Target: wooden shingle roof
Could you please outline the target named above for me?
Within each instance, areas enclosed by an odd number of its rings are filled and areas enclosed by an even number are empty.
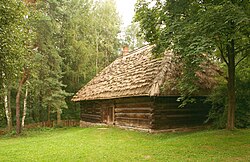
[[[124,56],[119,57],[112,63],[104,69],[95,77],[76,93],[76,94],[72,99],[72,101],[90,100],[105,99],[119,98],[123,97],[142,96],[156,96],[161,94],[160,89],[164,82],[166,80],[170,79],[175,68],[171,62],[172,55],[173,55],[170,51],[166,52],[164,57],[160,58],[153,58],[152,53],[153,45],[148,45],[136,50],[131,52]]]

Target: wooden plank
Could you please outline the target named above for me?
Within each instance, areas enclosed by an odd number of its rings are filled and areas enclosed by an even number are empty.
[[[132,120],[130,121],[135,120],[148,121],[150,122],[151,120],[150,119],[136,118],[120,117],[116,117],[116,119],[115,117],[116,121],[123,120]]]
[[[175,124],[182,125],[188,125],[192,124],[190,125],[196,124],[194,125],[199,125],[203,124],[206,119],[207,118],[201,117],[197,118],[192,118],[186,119],[184,118],[176,120],[177,119],[166,119],[162,120],[164,119],[153,120],[152,122],[153,124],[162,125],[177,125]]]
[[[150,128],[151,126],[151,121],[149,120],[131,119],[124,118],[126,119],[120,119],[115,121],[115,124],[121,126],[137,127],[144,128]]]
[[[115,116],[116,118],[121,117],[128,118],[143,119],[151,119],[152,118],[152,114],[150,113],[115,113]]]
[[[125,113],[149,113],[153,111],[153,109],[149,107],[143,107],[139,108],[115,108],[115,112],[118,113],[122,112]]]
[[[194,111],[154,111],[154,115],[159,116],[174,115],[185,115],[185,114],[189,115],[196,114],[207,115],[208,113],[208,111],[196,111],[192,110]]]
[[[86,114],[81,114],[81,118],[82,120],[85,119],[89,119],[101,121],[101,116],[100,115]]]
[[[131,103],[117,104],[116,102],[116,108],[143,108],[147,107],[150,108],[152,104],[152,102],[143,102],[139,103]]]
[[[174,119],[179,120],[179,118],[185,118],[183,119],[193,118],[202,117],[202,118],[206,117],[206,114],[175,114],[171,115],[154,115],[155,118],[160,119]]]
[[[82,121],[94,123],[100,123],[101,121],[102,120],[93,119],[85,118],[81,118]]]
[[[172,113],[184,113],[195,112],[193,113],[200,112],[208,112],[208,110],[206,109],[163,109],[161,110],[156,110],[153,112],[157,112],[165,114]]]
[[[119,126],[123,126],[127,127],[125,126],[129,127],[144,128],[148,129],[152,127],[150,123],[146,122],[148,123],[143,122],[145,123],[141,122],[127,122],[121,121],[117,121],[116,120],[115,125]]]
[[[153,101],[151,100],[153,99],[147,96],[144,97],[144,96],[140,97],[136,97],[122,98],[116,99],[114,100],[116,104],[121,104],[126,103],[124,104],[134,103],[149,102]]]
[[[81,114],[90,114],[97,115],[101,115],[101,112],[99,111],[81,111]]]

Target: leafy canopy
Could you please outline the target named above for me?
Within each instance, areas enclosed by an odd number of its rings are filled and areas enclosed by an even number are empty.
[[[184,77],[181,79],[182,83],[181,85],[192,92],[195,90],[195,87],[188,88],[195,79],[195,71],[200,68],[199,65],[205,59],[216,59],[223,60],[227,65],[229,60],[227,59],[228,51],[231,47],[230,41],[234,40],[234,47],[236,59],[236,65],[242,60],[249,55],[250,39],[249,35],[250,31],[250,5],[248,0],[170,0],[166,1],[158,0],[138,0],[136,6],[136,15],[135,20],[140,22],[142,32],[145,36],[146,41],[156,45],[155,51],[162,52],[168,49],[174,50],[175,54],[179,56],[183,64],[184,73]],[[203,57],[203,53],[208,54],[208,57]]]

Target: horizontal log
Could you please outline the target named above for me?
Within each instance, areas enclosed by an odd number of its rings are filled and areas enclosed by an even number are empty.
[[[115,112],[118,113],[122,112],[125,113],[148,113],[152,112],[153,109],[149,107],[143,107],[139,108],[115,108]]]
[[[81,110],[94,111],[100,111],[102,109],[100,108],[81,108]]]
[[[83,119],[83,118],[87,119],[100,120],[101,120],[101,116],[100,115],[86,114],[81,114],[81,118]]]
[[[154,118],[165,119],[169,119],[176,118],[178,121],[178,118],[186,118],[184,119],[193,118],[202,117],[203,118],[207,116],[204,114],[180,114],[166,115],[161,114],[159,115],[154,114]]]
[[[130,119],[125,118],[127,119],[118,118],[120,119],[116,120],[115,119],[115,123],[116,125],[125,126],[135,127],[146,128],[150,128],[151,126],[151,122],[150,120],[146,120]]]
[[[115,125],[121,126],[130,127],[142,128],[147,129],[151,128],[151,124],[147,123],[141,123],[143,122],[138,123],[130,122],[129,123],[125,122],[121,122],[117,121],[119,122],[115,122]]]
[[[206,108],[202,108],[198,107],[200,108],[195,107],[187,108],[182,108],[174,107],[176,108],[166,107],[162,107],[160,108],[155,108],[155,111],[208,111],[208,109]]]
[[[94,123],[100,123],[102,121],[100,120],[87,118],[81,118],[82,121]]]
[[[202,123],[184,123],[186,124],[182,123],[167,123],[161,124],[157,123],[156,125],[156,123],[152,123],[152,128],[155,129],[171,129],[176,128],[191,127],[206,125]]]
[[[159,111],[161,112],[156,111],[156,113],[154,110],[153,114],[156,116],[161,117],[159,116],[174,115],[183,115],[187,114],[185,115],[199,114],[205,116],[209,113],[208,112],[198,111],[176,111],[178,112],[174,111],[164,111],[166,112]]]
[[[84,110],[86,111],[81,111],[81,114],[90,114],[97,115],[101,115],[101,111],[88,111]]]
[[[150,122],[151,120],[152,119],[139,118],[135,118],[121,117],[115,117],[116,122],[117,121],[124,120],[130,121],[128,120],[135,121],[146,121]]]
[[[143,108],[147,107],[148,108],[152,107],[153,103],[151,102],[141,102],[139,103],[131,103],[117,104],[114,106],[117,108]]]
[[[208,112],[208,110],[206,109],[179,109],[175,108],[177,109],[166,109],[156,110],[155,108],[154,112],[157,113],[163,114],[174,113],[197,113],[202,112],[200,113],[204,112]]]
[[[115,113],[115,118],[120,117],[128,118],[143,119],[151,119],[152,118],[152,114],[150,113]]]
[[[114,100],[116,104],[120,104],[125,103],[125,104],[130,103],[136,103],[147,102],[151,102],[152,100],[152,98],[148,97],[130,97],[128,98],[122,98],[116,99]]]
[[[101,110],[101,108],[98,109],[94,108],[90,108],[88,109],[82,108],[81,111],[89,111],[100,112]]]
[[[152,120],[152,123],[158,125],[174,125],[178,124],[183,125],[191,125],[189,124],[194,125],[192,124],[197,125],[203,124],[206,119],[206,118],[191,119],[187,119],[183,118],[181,119],[158,119]]]

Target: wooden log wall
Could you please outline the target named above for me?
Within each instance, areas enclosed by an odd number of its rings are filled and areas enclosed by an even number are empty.
[[[178,108],[178,107],[180,103],[176,101],[177,97],[156,97],[155,99],[153,108],[154,108],[153,114],[152,127],[154,129],[170,129],[186,127],[201,126],[207,118],[208,112],[211,106],[208,104],[204,104],[203,102],[205,98],[200,97],[196,97],[196,99],[197,103],[191,104],[183,108]]]
[[[101,107],[101,106],[98,102],[92,101],[83,101],[80,103],[81,107],[81,117],[80,115],[81,120],[87,122],[98,123],[102,122]]]
[[[152,107],[153,103],[150,97],[133,97],[129,98],[125,98],[115,99],[115,125],[132,127],[143,128],[147,128],[147,129],[151,128],[152,114],[153,110]]]

